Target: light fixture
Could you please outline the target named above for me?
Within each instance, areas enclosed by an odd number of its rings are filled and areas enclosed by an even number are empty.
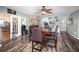
[[[42,11],[42,15],[43,15],[47,12]]]

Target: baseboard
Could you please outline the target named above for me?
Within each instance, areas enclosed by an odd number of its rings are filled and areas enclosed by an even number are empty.
[[[75,36],[68,32],[67,31],[68,34],[75,38],[79,40],[79,38]]]

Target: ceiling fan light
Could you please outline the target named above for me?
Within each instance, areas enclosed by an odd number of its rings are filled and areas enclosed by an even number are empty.
[[[42,11],[42,14],[45,14],[47,12]]]

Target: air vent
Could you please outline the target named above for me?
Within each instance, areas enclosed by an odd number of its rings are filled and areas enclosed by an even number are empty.
[[[15,11],[11,9],[7,9],[7,13],[11,14],[15,14],[16,16],[16,11]]]

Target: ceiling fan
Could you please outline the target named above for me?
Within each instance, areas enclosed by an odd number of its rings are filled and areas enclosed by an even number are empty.
[[[52,14],[51,10],[52,12],[52,9],[47,9],[46,6],[42,6],[42,10],[41,8],[40,12],[37,13],[42,13],[42,15],[47,14],[45,13]]]

